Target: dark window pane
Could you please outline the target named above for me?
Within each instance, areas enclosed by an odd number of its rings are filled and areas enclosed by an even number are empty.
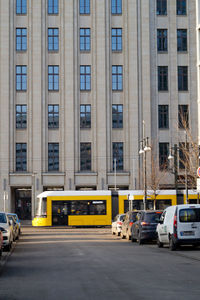
[[[158,66],[158,90],[161,91],[167,91],[168,89],[168,67],[166,66]]]
[[[159,125],[159,129],[168,129],[169,127],[169,118],[168,109],[168,105],[159,105],[158,108],[158,115]]]
[[[164,170],[164,169],[168,168],[168,164],[169,148],[169,143],[159,143],[159,162],[160,170]]]
[[[120,171],[121,170],[122,172],[123,168],[123,143],[121,142],[113,142],[113,171],[115,168],[115,163],[116,165],[116,170]]]
[[[157,0],[157,15],[167,15],[167,0]]]

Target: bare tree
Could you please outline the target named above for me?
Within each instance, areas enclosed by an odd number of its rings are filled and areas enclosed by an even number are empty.
[[[167,183],[166,182],[168,174],[168,162],[167,160],[162,163],[160,166],[159,157],[156,153],[155,149],[154,148],[152,144],[151,148],[151,152],[150,171],[150,176],[148,176],[147,183],[147,197],[153,200],[153,206],[155,210],[156,208],[157,198],[160,193],[160,188],[161,184]]]
[[[188,122],[188,118],[182,113],[179,117],[179,128],[183,129],[185,133],[185,140],[180,142],[178,148],[179,158],[178,156],[179,167],[179,171],[178,180],[179,184],[186,185],[187,185],[188,188],[192,189],[196,189],[197,170],[199,166],[199,146],[197,141],[195,141],[190,130]]]

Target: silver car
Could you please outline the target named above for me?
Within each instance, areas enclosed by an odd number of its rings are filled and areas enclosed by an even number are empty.
[[[115,234],[119,236],[120,236],[121,232],[122,224],[124,220],[125,214],[117,214],[112,223],[112,232],[113,236]]]
[[[2,212],[0,212],[0,230],[2,231],[3,237],[3,246],[7,251],[11,251],[10,250],[12,246],[13,240],[13,222],[9,220],[9,219],[6,213]]]

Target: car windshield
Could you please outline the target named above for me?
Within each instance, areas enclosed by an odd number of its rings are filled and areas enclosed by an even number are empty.
[[[131,215],[131,219],[134,223],[136,220],[137,212],[133,212]]]
[[[121,215],[120,217],[120,221],[124,221],[125,215]]]
[[[195,222],[200,222],[200,209],[198,208],[190,208],[188,209],[181,209],[179,213],[179,216],[180,222],[186,222],[184,223]]]
[[[0,223],[7,223],[6,216],[5,214],[1,213],[0,214]]]
[[[158,223],[160,219],[162,213],[160,212],[153,212],[151,213],[147,213],[145,216],[144,221],[150,223]]]

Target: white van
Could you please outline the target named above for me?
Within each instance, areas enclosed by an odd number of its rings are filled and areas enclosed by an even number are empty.
[[[182,245],[187,245],[187,244],[195,246],[200,245],[200,204],[189,204],[185,205],[178,205],[167,207],[163,212],[158,225],[157,226],[158,239],[157,241],[158,247],[163,247],[164,244],[169,244],[169,248],[172,250],[176,250],[177,246]]]

